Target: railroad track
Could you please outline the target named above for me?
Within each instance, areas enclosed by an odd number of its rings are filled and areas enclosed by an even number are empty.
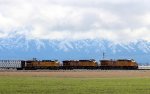
[[[117,72],[122,71],[150,71],[150,69],[143,69],[129,70],[103,70],[97,69],[99,70],[93,70],[81,69],[67,70],[23,70],[9,69],[0,69],[0,72],[95,72],[108,71],[119,71]]]

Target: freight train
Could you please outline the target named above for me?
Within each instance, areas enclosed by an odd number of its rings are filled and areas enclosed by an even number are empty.
[[[81,69],[99,69],[103,70],[120,69],[131,70],[138,69],[138,65],[137,62],[132,59],[131,60],[127,59],[110,60],[100,60],[98,63],[97,61],[93,59],[89,60],[65,60],[61,62],[60,62],[57,60],[39,60],[33,59],[35,60],[0,60],[0,68],[10,69],[25,70],[34,70],[41,69],[58,70],[64,70]]]

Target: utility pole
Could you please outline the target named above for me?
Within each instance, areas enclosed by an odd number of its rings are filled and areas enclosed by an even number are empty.
[[[105,53],[103,51],[103,59],[105,59]]]

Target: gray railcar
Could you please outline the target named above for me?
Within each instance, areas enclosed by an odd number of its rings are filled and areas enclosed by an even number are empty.
[[[0,68],[3,69],[22,69],[23,66],[22,63],[24,61],[20,60],[0,60]]]

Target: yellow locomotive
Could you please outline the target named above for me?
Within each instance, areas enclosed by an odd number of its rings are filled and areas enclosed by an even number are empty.
[[[26,61],[25,68],[26,69],[59,69],[60,63],[58,60],[43,60],[41,61],[33,60],[31,61]]]
[[[98,63],[94,60],[92,59],[90,60],[67,60],[63,61],[63,68],[66,69],[94,69],[98,67]]]
[[[101,60],[100,63],[101,61],[100,65],[101,63],[100,68],[103,69],[138,69],[138,65],[132,58],[131,60],[125,59],[120,59],[118,60]]]

